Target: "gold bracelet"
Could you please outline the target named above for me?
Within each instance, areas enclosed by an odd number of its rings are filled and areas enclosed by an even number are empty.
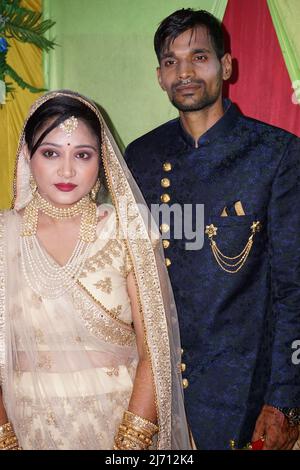
[[[132,428],[127,428],[123,429],[123,426],[120,426],[118,434],[117,434],[115,442],[119,446],[131,447],[135,449],[141,449],[145,450],[152,444],[152,440],[143,435],[140,431],[137,431]]]
[[[10,422],[8,422],[2,425],[0,425],[0,438],[8,433],[13,432],[13,430],[12,426]]]
[[[118,429],[118,431],[115,437],[115,441],[114,450],[147,450],[153,443],[152,438],[159,429],[157,425],[148,420],[128,411],[124,411],[123,419]]]
[[[131,427],[139,429],[144,433],[149,434],[151,438],[154,434],[158,432],[158,426],[152,422],[133,413],[129,411],[125,411],[124,413],[123,420],[124,424],[129,424]]]
[[[16,436],[12,426],[10,422],[8,422],[0,426],[0,450],[21,450],[18,444],[18,440]]]

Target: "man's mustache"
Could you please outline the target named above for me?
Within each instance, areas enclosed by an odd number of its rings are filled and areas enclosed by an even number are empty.
[[[205,81],[200,79],[201,80],[191,80],[191,81],[187,83],[186,80],[183,80],[175,82],[172,86],[172,91],[176,91],[179,86],[185,85],[189,86],[193,85],[200,86],[202,85],[203,86],[207,85]]]

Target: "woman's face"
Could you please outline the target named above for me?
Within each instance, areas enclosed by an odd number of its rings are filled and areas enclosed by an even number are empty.
[[[97,138],[85,123],[78,118],[78,124],[69,136],[66,131],[66,127],[57,127],[47,134],[33,155],[30,161],[31,172],[37,184],[39,193],[47,200],[54,205],[60,207],[72,205],[88,194],[91,189],[94,185],[97,179],[99,171],[99,151]],[[51,124],[50,120],[35,138],[36,142],[40,134]]]

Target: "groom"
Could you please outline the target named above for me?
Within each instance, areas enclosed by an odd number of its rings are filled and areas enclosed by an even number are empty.
[[[176,204],[184,209],[188,203],[195,209],[204,204],[206,228],[200,234],[205,237],[203,248],[194,249],[185,235],[180,239],[174,235],[177,222],[176,217],[163,219],[161,226],[165,254],[179,315],[183,353],[181,366],[188,418],[198,449],[229,449],[232,444],[240,448],[250,441],[257,441],[266,449],[291,449],[297,439],[300,420],[300,366],[296,355],[300,340],[300,140],[283,130],[243,116],[229,100],[222,100],[222,82],[231,76],[231,56],[225,51],[221,26],[217,19],[207,12],[181,9],[163,20],[155,35],[154,43],[159,65],[157,71],[159,84],[179,112],[179,118],[165,123],[129,145],[126,152],[127,163],[138,183],[149,206],[160,203],[171,208]]]

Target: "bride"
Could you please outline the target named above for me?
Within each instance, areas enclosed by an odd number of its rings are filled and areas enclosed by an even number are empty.
[[[0,450],[31,449],[190,449],[190,444],[183,403],[180,368],[180,346],[176,311],[160,247],[158,232],[151,219],[141,195],[103,119],[93,102],[76,93],[62,90],[46,94],[34,104],[25,123],[19,144],[15,174],[13,210],[0,212]]]

